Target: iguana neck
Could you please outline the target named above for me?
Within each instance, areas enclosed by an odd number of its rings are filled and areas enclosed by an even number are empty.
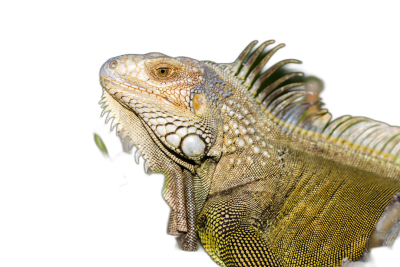
[[[289,151],[288,138],[265,113],[249,92],[247,88],[241,85],[242,81],[226,73],[217,67],[213,67],[221,80],[223,80],[228,88],[233,94],[228,97],[221,100],[222,105],[221,110],[223,121],[222,129],[223,133],[219,142],[221,149],[221,154],[215,171],[210,193],[214,193],[223,190],[256,180],[261,179],[267,175],[279,174],[284,166],[285,157]]]
[[[223,122],[221,126],[223,133],[215,145],[220,147],[221,155],[217,163],[211,184],[210,194],[226,190],[268,177],[271,181],[279,186],[281,194],[287,194],[292,188],[296,181],[297,173],[302,172],[308,163],[307,159],[311,157],[322,157],[342,165],[378,174],[384,179],[397,179],[400,167],[373,157],[367,156],[356,149],[352,149],[343,144],[320,135],[304,130],[288,133],[281,128],[274,117],[261,109],[260,105],[246,87],[242,85],[243,81],[232,75],[227,73],[217,66],[211,66],[233,94],[219,101],[222,103],[221,112]]]

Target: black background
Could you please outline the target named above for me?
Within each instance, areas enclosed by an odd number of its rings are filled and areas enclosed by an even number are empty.
[[[63,243],[62,231],[70,233],[62,250],[66,256],[59,258],[60,263],[67,259],[83,259],[87,263],[100,263],[104,260],[123,261],[133,265],[216,266],[205,252],[184,252],[177,249],[174,237],[166,234],[168,208],[161,197],[162,176],[146,176],[143,170],[143,158],[138,166],[131,157],[119,154],[121,147],[114,131],[110,133],[110,123],[105,125],[98,105],[102,92],[99,82],[99,71],[102,64],[112,57],[128,54],[144,54],[152,52],[160,52],[173,57],[183,56],[220,63],[232,63],[252,40],[258,40],[259,44],[270,39],[287,44],[273,58],[269,66],[280,60],[294,58],[304,63],[294,69],[322,79],[326,88],[322,96],[327,108],[335,118],[348,114],[368,117],[399,126],[399,86],[398,19],[391,6],[361,6],[300,4],[293,6],[288,3],[276,8],[267,2],[246,8],[245,4],[226,3],[230,8],[222,8],[216,3],[189,2],[184,6],[177,6],[171,2],[153,3],[143,6],[111,3],[89,7],[75,6],[63,20],[59,29],[62,33],[60,50],[66,55],[64,78],[68,105],[64,127],[68,129],[68,147],[63,148],[68,158],[62,174],[60,187],[69,189],[63,222],[68,222],[54,234]],[[116,164],[112,164],[102,158],[93,141],[94,131],[102,136]]]

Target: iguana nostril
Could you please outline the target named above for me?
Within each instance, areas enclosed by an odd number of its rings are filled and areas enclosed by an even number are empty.
[[[117,65],[118,64],[116,60],[112,60],[109,64],[110,69],[115,69]]]

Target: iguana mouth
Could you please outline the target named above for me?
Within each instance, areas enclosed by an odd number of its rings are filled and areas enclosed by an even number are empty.
[[[111,78],[110,76],[106,76],[100,73],[101,80],[100,80],[102,88],[105,90],[111,95],[119,99],[126,97],[128,93],[133,94],[139,96],[148,97],[152,98],[153,97],[161,101],[165,104],[170,105],[174,104],[166,97],[155,93],[156,89],[152,90],[150,85],[146,87],[137,83],[129,81],[124,81],[119,78]]]

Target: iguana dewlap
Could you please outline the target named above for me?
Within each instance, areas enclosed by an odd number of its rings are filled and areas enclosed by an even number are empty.
[[[314,93],[303,89],[302,73],[282,73],[281,68],[288,63],[300,63],[296,60],[284,60],[274,65],[263,73],[262,69],[269,59],[283,44],[264,53],[265,47],[274,41],[267,41],[251,52],[257,42],[252,42],[232,64],[219,64],[182,57],[173,58],[159,53],[140,55],[125,55],[109,59],[101,68],[100,81],[103,88],[102,104],[108,120],[113,119],[112,128],[116,126],[119,136],[130,139],[130,146],[137,145],[136,157],[142,155],[145,159],[145,168],[166,175],[163,197],[171,208],[168,233],[178,235],[181,248],[185,250],[197,250],[197,236],[208,253],[220,266],[339,266],[344,258],[354,261],[360,258],[368,247],[391,244],[398,233],[399,207],[396,193],[400,191],[400,129],[368,118],[345,116],[332,121],[329,111],[319,108],[320,102],[308,103],[306,96]]]

